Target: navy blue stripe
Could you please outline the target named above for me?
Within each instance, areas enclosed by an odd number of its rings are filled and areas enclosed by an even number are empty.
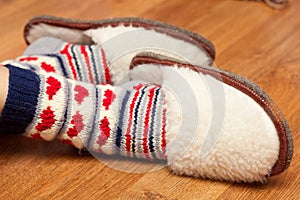
[[[72,57],[75,61],[75,64],[77,69],[77,73],[79,77],[79,80],[82,81],[83,79],[81,75],[80,66],[79,66],[75,50],[74,51],[75,45],[71,45],[71,49]]]
[[[94,123],[92,123],[92,128],[90,134],[89,132],[89,137],[87,143],[88,144],[85,144],[87,149],[91,149],[92,151],[91,143],[92,139],[96,136],[95,129],[96,125],[98,125],[97,120],[96,120],[98,116],[97,117],[97,113],[98,113],[100,109],[99,110],[99,105],[100,99],[97,98],[99,98],[99,94],[97,86],[96,88],[96,92],[95,96],[96,96],[95,110],[94,119]]]
[[[59,131],[58,132],[56,137],[61,134],[61,132],[65,129],[64,125],[65,127],[66,121],[68,116],[67,116],[69,108],[70,106],[71,108],[70,99],[71,97],[68,95],[67,95],[68,99],[66,99],[65,105],[66,105],[65,109],[64,116],[62,123],[62,125]],[[64,81],[68,82],[66,83],[67,87],[67,91],[68,89],[67,94],[71,94],[70,93],[70,89],[71,91],[70,85],[67,79]]]
[[[4,108],[1,115],[0,122],[0,134],[23,134],[28,126],[32,123],[35,115],[38,103],[38,99],[40,91],[40,79],[38,75],[32,71],[19,68],[8,64],[6,67],[9,68],[9,88],[7,97]]]
[[[160,90],[160,88],[158,88],[155,92],[155,98],[154,96],[153,106],[151,112],[151,120],[149,132],[149,151],[150,151],[153,158],[156,158],[156,156],[153,152],[155,151],[154,148],[153,142],[154,136],[153,137],[154,133],[154,130],[155,116],[157,103],[158,97]]]
[[[140,105],[143,97],[145,93],[145,89],[148,87],[144,87],[141,92],[141,94],[137,102],[134,112],[134,117],[132,135],[132,143],[131,141],[132,147],[132,152],[135,153],[136,141],[136,129],[138,122],[138,114]]]
[[[95,83],[98,84],[100,83],[99,77],[97,71],[97,67],[101,67],[99,66],[97,66],[95,62],[94,52],[92,48],[90,47],[92,46],[87,45],[89,46],[87,46],[91,54],[91,59],[92,63],[90,64],[92,64],[91,68],[93,69],[95,76]]]
[[[62,58],[60,58],[62,57],[55,54],[47,54],[47,56],[56,58],[60,65],[61,70],[62,70],[64,78],[65,77],[70,78],[70,77],[66,70],[64,64],[65,66],[65,64]]]
[[[123,126],[123,122],[124,114],[128,100],[130,95],[130,91],[127,90],[122,100],[122,104],[121,106],[120,113],[117,125],[118,125],[117,130],[116,139],[115,143],[118,148],[119,146],[118,150],[120,150],[121,145],[122,141],[122,136],[123,132],[122,128]]]

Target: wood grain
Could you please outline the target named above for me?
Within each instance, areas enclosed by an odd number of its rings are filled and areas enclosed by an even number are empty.
[[[217,51],[216,66],[237,73],[261,85],[270,95],[282,110],[290,124],[294,136],[295,146],[295,154],[290,168],[284,173],[271,179],[267,184],[236,184],[175,176],[169,172],[167,168],[141,173],[130,173],[109,168],[85,152],[81,155],[74,148],[55,142],[50,143],[32,140],[16,136],[0,137],[0,199],[7,199],[299,199],[300,183],[299,171],[300,167],[299,147],[300,137],[300,56],[300,1],[290,0],[290,6],[286,9],[280,11],[271,9],[262,3],[230,0],[185,1],[181,0],[159,0],[145,1],[115,0],[111,1],[97,0],[84,1],[80,0],[65,1],[53,0],[29,0],[25,1],[15,0],[0,0],[0,60],[10,59],[20,55],[26,46],[22,36],[23,28],[28,19],[35,15],[46,14],[70,18],[91,19],[132,16],[149,18],[166,22],[201,34],[211,40],[215,44]],[[126,165],[136,167],[131,161],[120,161],[119,165]],[[144,169],[153,168],[144,163],[138,163]],[[102,160],[109,162],[108,157]]]

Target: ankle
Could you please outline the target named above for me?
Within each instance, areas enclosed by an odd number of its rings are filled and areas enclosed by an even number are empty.
[[[6,67],[0,66],[0,115],[1,115],[3,107],[4,107],[6,99],[8,93],[9,71]]]

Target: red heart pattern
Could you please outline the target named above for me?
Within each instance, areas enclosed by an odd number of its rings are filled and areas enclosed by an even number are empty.
[[[78,135],[78,134],[84,129],[85,125],[83,122],[83,115],[80,114],[78,110],[75,115],[72,117],[71,124],[75,125],[73,127],[68,129],[67,133],[70,138],[71,138]]]
[[[51,65],[46,63],[47,62],[42,62],[41,64],[41,68],[47,72],[50,73],[51,72],[55,72],[55,68]]]
[[[104,93],[105,99],[104,97],[102,105],[106,108],[104,109],[109,110],[109,107],[113,102],[116,97],[116,96],[113,92],[112,90],[108,89],[107,90],[106,89]]]
[[[59,81],[55,78],[53,76],[49,76],[51,77],[48,77],[46,83],[50,86],[47,86],[46,90],[46,94],[48,94],[49,101],[53,99],[53,95],[54,97],[58,91],[62,88],[60,81]]]
[[[79,103],[77,104],[82,104],[82,102],[83,102],[85,98],[89,96],[89,91],[87,89],[80,85],[76,85],[74,89],[75,92],[77,92],[77,94],[75,94],[75,98],[74,96],[75,100]]]

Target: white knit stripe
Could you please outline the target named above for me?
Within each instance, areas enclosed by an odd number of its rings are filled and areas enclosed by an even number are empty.
[[[88,64],[84,56],[84,55],[81,50],[81,46],[77,46],[78,52],[79,54],[77,55],[78,59],[78,63],[79,62],[81,67],[80,68],[81,72],[80,72],[83,78],[84,83],[85,82],[92,83],[92,81],[89,76],[89,73]],[[89,56],[89,51],[87,46],[84,47],[88,56],[87,55],[87,59],[89,60],[90,63],[89,57],[90,55]],[[94,74],[92,73],[93,78],[94,78]]]
[[[159,150],[158,147],[160,144],[157,137],[159,137],[160,132],[158,127],[161,122],[159,118],[156,116],[161,115],[160,110],[161,109],[160,102],[161,99],[159,98],[160,94],[160,89],[158,86],[156,89],[155,87],[154,94],[151,109],[149,123],[148,140],[149,152],[149,156],[151,157],[155,156],[157,159],[157,154]],[[152,143],[153,149],[150,148],[150,143]]]
[[[28,127],[26,131],[25,136],[33,138],[41,138],[48,141],[53,140],[59,132],[62,127],[64,119],[65,110],[67,103],[68,91],[66,90],[67,86],[66,80],[62,77],[56,75],[52,73],[45,73],[41,70],[40,81],[40,95],[38,101],[37,109],[34,118],[32,122]],[[49,94],[51,93],[50,90],[56,90],[50,98]],[[60,84],[60,87],[56,89],[54,88],[56,84]],[[53,85],[48,80],[52,80]]]
[[[147,89],[145,89],[146,85],[144,85],[140,84],[136,86],[141,88],[136,88],[132,94],[133,98],[129,105],[128,110],[127,112],[130,113],[131,105],[130,106],[131,102],[134,106],[133,105],[132,116],[132,123],[130,129],[130,134],[132,138],[131,141],[131,147],[130,152],[128,152],[127,156],[135,157],[139,157],[144,158],[144,155],[140,154],[137,154],[139,147],[140,149],[139,145],[142,144],[142,140],[140,144],[139,141],[139,136],[140,134],[136,130],[135,128],[142,123],[143,123],[143,117],[139,117],[137,114],[137,121],[135,122],[136,117],[136,113],[138,114],[142,111],[141,108],[141,104],[144,98],[147,102],[149,100],[148,96]],[[134,96],[137,94],[138,94],[136,97]],[[142,92],[145,91],[145,93]],[[133,148],[134,145],[134,150]]]
[[[19,57],[15,60],[12,60],[6,63],[11,64],[20,68],[33,70],[38,71],[53,72],[58,75],[63,75],[62,68],[61,70],[60,64],[55,57],[45,56],[40,55],[36,56],[25,56]]]
[[[156,157],[160,159],[166,158],[165,157],[163,153],[164,151],[162,148],[162,141],[163,121],[163,102],[164,100],[162,91],[160,88],[159,97],[158,95],[157,112],[155,118],[155,122],[157,122],[155,126],[156,130],[155,131],[154,137],[155,143],[155,149]]]
[[[143,145],[144,132],[145,126],[144,127],[145,120],[145,116],[149,99],[149,90],[153,87],[145,86],[144,87],[144,94],[142,99],[141,100],[140,105],[138,109],[138,120],[136,128],[136,157],[141,158],[145,158],[144,150]]]
[[[106,111],[103,112],[105,116],[106,115],[110,125],[109,126],[111,130],[110,132],[110,136],[107,139],[106,143],[101,147],[101,151],[106,154],[109,155],[116,154],[117,151],[115,143],[116,138],[117,126],[118,115],[119,109],[119,105],[120,99],[116,97],[112,105],[111,104],[111,109],[108,111],[104,110]]]
[[[73,44],[71,44],[69,50],[70,53],[72,57],[72,62],[75,68],[77,75],[77,79],[75,79],[80,81],[84,78],[82,78],[82,74],[80,70],[81,70],[80,63],[80,62],[77,57],[78,57],[78,55],[76,51],[77,47]]]
[[[153,125],[154,130],[153,134],[154,140],[153,138],[154,149],[154,153],[157,158],[162,158],[162,147],[161,149],[162,134],[163,110],[163,100],[162,93],[160,88],[159,88],[155,90],[160,92],[158,93],[157,97],[156,106],[155,115],[153,119],[154,127]]]
[[[102,60],[102,56],[100,54],[100,50],[98,49],[102,48],[98,45],[94,45],[96,46],[90,46],[90,50],[92,55],[91,58],[91,62],[92,66],[95,76],[95,82],[96,84],[100,84],[104,82],[105,80],[103,79],[104,75],[102,72],[103,64]]]
[[[149,110],[149,117],[150,117],[147,124],[145,126],[147,113],[148,108],[148,104],[151,102],[150,93],[151,90],[157,86],[154,86],[150,85],[147,89],[147,98],[148,96],[146,103],[143,107],[144,109],[141,117],[143,118],[143,121],[141,125],[141,129],[142,135],[141,134],[142,142],[142,152],[144,157],[148,159],[151,154],[149,150],[149,136],[150,126],[149,126],[151,122],[151,116],[153,104],[153,100],[152,99],[152,104]],[[145,148],[143,144],[143,141],[144,137],[147,141],[146,145],[149,152],[146,154],[145,152],[144,154]],[[144,136],[145,132],[147,129],[148,127],[148,131],[146,133],[147,135]]]
[[[132,98],[131,99],[129,102],[128,106],[126,108],[125,112],[129,113],[128,114],[128,120],[123,122],[126,126],[124,128],[124,156],[131,157],[135,156],[134,155],[133,150],[133,143],[135,146],[135,140],[133,136],[134,120],[134,111],[135,111],[138,100],[140,97],[142,88],[138,89],[136,89],[132,90],[131,95]],[[127,131],[129,136],[131,136],[130,145],[130,150],[128,151],[126,147],[126,139]],[[130,110],[132,106],[133,108],[133,112],[131,118],[130,115]],[[129,121],[131,121],[132,122],[130,126]],[[128,130],[128,129],[130,129],[129,133]],[[139,94],[136,96],[134,95]]]
[[[150,135],[152,128],[153,130],[153,137],[155,138],[156,131],[151,125],[156,126],[157,123],[161,123],[158,121],[152,119],[156,118],[151,115],[156,115],[160,114],[158,109],[156,108],[160,108],[159,105],[159,100],[155,105],[156,92],[160,90],[159,89],[157,86],[153,85],[151,85],[148,90],[148,94],[147,105],[145,105],[144,119],[146,123],[146,117],[148,117],[148,122],[145,126],[145,123],[141,125],[143,125],[143,134],[146,131],[146,135],[142,137],[146,139],[147,141],[146,146],[145,148],[143,144],[143,149],[144,151],[146,147],[148,149],[148,153],[144,153],[145,158],[149,158],[153,157],[153,153],[155,156],[157,150],[156,146],[159,145],[155,140],[156,139],[150,139],[151,136]],[[154,147],[152,150],[156,151],[154,153],[151,152],[150,145],[150,140],[154,142],[152,144]],[[149,104],[151,106],[148,108]],[[152,93],[153,91],[153,95],[152,97]],[[149,113],[146,112],[149,111]],[[150,97],[151,94],[151,99]]]
[[[34,67],[26,63],[22,63],[16,60],[7,60],[9,61],[5,61],[0,64],[3,65],[12,65],[19,68],[23,69],[32,70],[34,69]]]
[[[87,69],[87,76],[91,83],[92,81],[89,76],[90,76],[89,74],[90,72],[93,78],[93,84],[98,84],[99,82],[96,77],[97,77],[95,66],[95,64],[92,58],[94,58],[95,57],[92,50],[93,49],[92,46],[86,46],[86,52],[88,56],[87,58],[89,62],[89,66],[88,63],[86,63]],[[100,66],[96,66],[100,68],[102,67]],[[89,67],[89,70],[88,68]]]
[[[97,72],[98,76],[98,80],[97,80],[99,84],[102,83],[106,83],[104,67],[103,68],[103,64],[101,52],[101,46],[100,46],[96,45],[98,46],[92,47],[93,53],[95,59],[94,60],[94,67]]]
[[[98,107],[99,111],[97,114],[96,119],[93,136],[91,139],[90,146],[91,149],[96,152],[102,152],[109,155],[116,153],[115,139],[117,127],[117,120],[119,109],[119,95],[121,91],[120,88],[117,88],[110,85],[97,85],[98,91]],[[103,120],[109,123],[108,127],[110,129],[109,133],[109,137],[107,137],[106,132],[102,131],[101,127],[106,125],[103,125],[102,120]],[[113,100],[111,104],[107,104],[103,102],[108,100],[109,97],[106,92],[112,92]]]
[[[93,127],[95,111],[96,99],[96,90],[95,86],[87,83],[79,82],[72,80],[68,80],[69,88],[69,98],[67,112],[67,116],[66,121],[60,135],[57,137],[65,143],[73,144],[76,148],[82,149],[87,142],[88,138],[91,133]]]
[[[115,140],[116,142],[116,137],[118,122],[119,113],[121,98],[122,89],[117,87],[112,88],[114,89],[113,91],[115,95],[114,101],[112,103],[109,110],[105,110],[104,115],[105,113],[108,117],[110,124],[111,132],[106,144],[102,146],[102,151],[107,154],[109,153],[116,153],[117,149],[116,148]],[[110,151],[111,148],[111,152]]]
[[[90,138],[89,139],[89,145],[88,149],[90,149],[94,152],[101,152],[99,145],[97,142],[100,135],[101,135],[100,124],[101,117],[100,115],[101,111],[101,107],[102,101],[101,91],[98,90],[98,95],[97,104],[98,106],[95,118],[94,119],[94,129],[92,133]]]
[[[120,107],[123,102],[125,105],[125,109],[123,115],[123,119],[121,119],[122,121],[122,126],[120,127],[122,131],[122,135],[120,139],[121,144],[119,149],[120,155],[127,156],[126,147],[126,136],[125,136],[127,129],[129,118],[129,113],[128,109],[132,101],[133,95],[132,96],[132,91],[130,91],[130,94],[127,102],[120,101]]]
[[[68,61],[65,55],[58,55],[63,59],[61,59],[63,63],[65,70],[66,74],[67,74],[69,79],[71,79],[75,80],[75,79],[70,66]]]
[[[97,142],[99,134],[100,129],[99,128],[100,115],[100,111],[102,102],[101,91],[97,85],[96,88],[96,99],[95,106],[96,106],[95,110],[95,114],[93,122],[93,129],[89,136],[87,143],[87,148],[93,151],[94,152],[99,152],[99,148],[97,144]]]
[[[69,78],[75,80],[75,77],[71,68],[71,65],[73,65],[75,69],[76,75],[77,73],[76,66],[73,59],[69,59],[67,55],[66,54],[72,55],[71,50],[70,52],[70,47],[66,48],[68,45],[67,43],[63,45],[62,46],[60,50],[60,55],[64,64],[66,72],[69,76]],[[66,53],[61,52],[64,50],[66,50]],[[78,78],[78,75],[77,76]]]
[[[72,45],[72,49],[74,54],[73,55],[74,65],[77,66],[78,66],[79,70],[76,68],[79,80],[78,78],[78,80],[84,82],[90,82],[89,78],[88,77],[88,73],[86,64],[84,56],[81,51],[81,47],[77,45]]]

